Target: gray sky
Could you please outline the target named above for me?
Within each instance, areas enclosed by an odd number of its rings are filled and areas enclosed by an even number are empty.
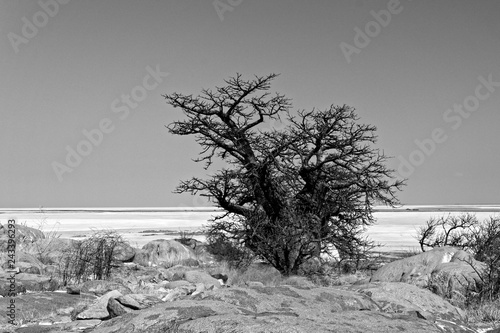
[[[405,204],[498,204],[500,200],[499,154],[500,94],[500,2],[496,0],[384,1],[271,1],[257,0],[177,1],[5,0],[0,3],[0,161],[0,207],[199,206],[203,201],[171,193],[180,179],[203,174],[202,165],[192,162],[199,150],[192,137],[173,137],[163,126],[181,117],[181,111],[167,106],[161,95],[171,93],[198,94],[202,88],[212,88],[238,72],[249,78],[256,74],[281,73],[272,88],[293,99],[294,109],[326,108],[331,104],[347,104],[356,108],[362,122],[377,125],[378,147],[394,158],[389,165],[410,181],[398,197]],[[70,150],[80,155],[67,159]]]

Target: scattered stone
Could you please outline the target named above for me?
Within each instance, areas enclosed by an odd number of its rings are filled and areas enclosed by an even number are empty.
[[[162,302],[160,298],[151,295],[137,294],[129,294],[128,296],[135,300],[139,305],[141,309],[144,309],[156,304]]]
[[[262,283],[263,282],[256,281],[248,281],[244,284],[250,288],[262,288],[266,286]]]
[[[158,283],[164,280],[165,280],[164,274],[163,273],[160,269],[160,268],[147,267],[143,269],[141,269],[136,275],[135,273],[136,278],[145,281],[154,283]]]
[[[185,289],[181,288],[177,288],[173,290],[172,290],[165,296],[162,299],[163,302],[171,302],[175,300],[177,300],[183,297],[188,295],[187,291]]]
[[[116,290],[123,294],[128,294],[132,292],[129,288],[119,283],[103,280],[94,280],[90,281],[87,281],[82,284],[80,289],[82,293],[90,293],[99,296],[103,295],[111,291]]]
[[[116,298],[116,300],[121,304],[125,306],[134,310],[138,310],[145,307],[140,306],[142,305],[132,297],[129,295],[123,295]]]
[[[97,319],[104,320],[110,318],[110,314],[108,311],[108,303],[110,298],[117,298],[123,295],[117,290],[113,290],[100,297],[97,301],[90,305],[83,311],[81,313],[77,314],[76,319]]]
[[[167,289],[174,289],[178,287],[189,285],[192,283],[185,280],[178,280],[176,281],[168,282],[163,286]]]
[[[202,283],[198,283],[196,284],[195,285],[195,290],[196,291],[192,292],[191,296],[195,296],[204,292],[205,290],[205,285]]]
[[[184,276],[185,280],[192,283],[204,283],[207,288],[208,288],[213,285],[213,288],[219,288],[221,285],[219,281],[211,276],[207,273],[203,271],[185,271]]]
[[[191,295],[195,290],[196,292],[196,285],[192,284],[188,284],[190,285],[187,285],[179,287],[180,288],[186,291],[187,295]]]
[[[107,309],[109,314],[111,318],[123,315],[132,311],[132,310],[127,307],[124,306],[114,298],[110,298],[108,301]]]

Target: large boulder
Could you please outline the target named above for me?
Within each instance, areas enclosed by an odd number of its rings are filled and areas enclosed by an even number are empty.
[[[164,239],[157,239],[146,244],[142,247],[142,251],[137,251],[137,252],[134,258],[134,262],[143,266],[151,266],[155,265],[160,266],[171,266],[187,259],[197,259],[192,249],[176,241]]]
[[[130,262],[133,260],[136,253],[136,249],[131,246],[127,243],[124,242],[119,244],[113,249],[113,260],[123,262]]]
[[[40,274],[44,271],[45,265],[33,255],[22,251],[16,251],[15,265],[13,266],[19,268],[19,272],[34,274]],[[5,269],[9,269],[9,264],[7,261],[1,266]]]
[[[477,284],[481,282],[481,278],[479,275],[486,269],[486,265],[483,263],[474,259],[472,255],[465,251],[460,250],[454,254],[454,255],[449,263],[443,263],[437,266],[433,273],[448,277],[453,278],[454,282],[465,285],[470,284]]]
[[[0,295],[4,296],[8,296],[10,291],[15,289],[10,287],[13,283],[15,287],[16,293],[23,293],[27,291],[53,291],[58,289],[61,285],[61,283],[58,279],[50,277],[37,274],[22,273],[16,274],[8,272],[0,276]]]
[[[347,289],[363,293],[380,305],[383,312],[392,313],[414,314],[428,320],[436,320],[436,319],[453,321],[459,323],[465,322],[465,313],[460,309],[454,306],[439,296],[429,291],[410,284],[391,282],[377,282],[363,285],[354,285],[347,287]]]
[[[136,313],[130,313],[103,323],[92,332],[96,333],[143,332],[159,333],[164,332],[180,332],[189,333],[212,332],[253,333],[277,333],[344,332],[348,333],[369,332],[406,332],[411,333],[424,332],[437,333],[442,331],[430,322],[413,318],[390,316],[375,312],[367,311],[354,311],[333,313],[319,321],[311,321],[289,313],[277,311],[269,313],[245,313],[244,309],[239,309],[235,306],[212,302],[206,302],[201,306],[192,301],[177,301],[172,303],[165,303],[150,309]]]
[[[418,254],[414,256],[398,260],[387,264],[378,269],[371,278],[369,282],[405,282],[421,286],[427,286],[432,278],[438,274],[445,274],[448,278],[459,279],[464,279],[468,281],[478,281],[479,277],[473,266],[480,272],[484,267],[484,264],[473,259],[471,255],[464,251],[454,247],[447,246],[433,249],[429,251]]]
[[[50,319],[54,321],[60,320],[61,315],[64,316],[63,312],[59,309],[66,309],[76,307],[79,303],[92,302],[95,298],[95,297],[88,295],[75,296],[64,293],[52,292],[45,292],[41,293],[33,293],[15,296],[15,300],[16,318],[19,319],[31,317],[30,319],[36,322],[38,320],[46,320]],[[7,309],[11,298],[5,297],[0,299],[0,307],[3,309]],[[5,314],[0,317],[0,324],[7,324],[8,317]],[[1,328],[0,332],[3,332]]]
[[[306,290],[283,286],[281,287],[256,287],[251,289],[235,288],[227,288],[210,291],[187,299],[157,304],[149,309],[128,313],[103,323],[91,332],[100,333],[137,332],[151,332],[155,333],[172,331],[189,333],[206,332],[262,333],[267,332],[287,333],[292,332],[348,332],[406,332],[410,333],[425,332],[471,332],[467,327],[435,320],[431,316],[425,317],[424,304],[419,307],[424,315],[422,316],[417,312],[384,311],[383,306],[385,301],[378,302],[368,296],[367,292],[323,287]],[[376,289],[371,290],[378,297]],[[455,316],[448,317],[454,321]]]
[[[26,252],[32,253],[38,258],[45,264],[54,264],[59,265],[64,257],[68,255],[68,253],[80,243],[79,241],[70,239],[62,238],[46,238],[42,239],[39,239],[34,242],[30,244],[26,247]]]
[[[10,229],[15,231],[15,235],[16,245],[25,244],[29,244],[46,237],[44,233],[40,230],[19,224],[15,224],[15,228],[10,228]],[[9,233],[9,226],[8,224],[0,224],[0,237],[1,243],[9,239],[9,235],[12,235],[13,233]]]
[[[26,287],[16,281],[15,272],[5,272],[1,274],[0,275],[0,295],[0,299],[2,299],[2,297],[6,297],[11,296],[14,294],[16,295],[21,294],[26,292]]]

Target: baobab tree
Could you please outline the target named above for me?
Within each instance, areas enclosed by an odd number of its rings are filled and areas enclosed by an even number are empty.
[[[195,177],[180,183],[175,192],[205,195],[226,213],[213,220],[209,227],[209,235],[221,235],[243,246],[270,263],[285,275],[297,273],[301,265],[309,259],[334,247],[343,258],[358,256],[361,250],[372,243],[362,235],[365,227],[374,223],[373,206],[379,204],[394,206],[398,203],[395,193],[404,185],[404,181],[394,179],[392,170],[385,167],[387,157],[372,146],[376,142],[375,127],[358,123],[359,119],[353,108],[345,105],[319,110],[291,112],[291,101],[282,94],[269,92],[272,82],[278,75],[272,74],[247,80],[239,74],[225,81],[224,86],[204,90],[197,96],[174,93],[164,96],[168,104],[183,111],[184,119],[172,122],[167,127],[173,135],[193,135],[202,149],[197,162],[204,162],[205,169],[210,169],[215,158],[227,164],[205,179]],[[280,131],[267,126],[270,120],[281,120],[285,125]]]

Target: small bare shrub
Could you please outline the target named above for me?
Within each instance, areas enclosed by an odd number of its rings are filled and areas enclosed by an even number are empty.
[[[125,242],[121,236],[117,232],[109,230],[95,230],[92,235],[75,246],[65,251],[61,263],[60,273],[61,273],[64,285],[78,283],[90,280],[104,280],[109,279],[113,262],[113,252],[118,245]]]
[[[244,269],[234,269],[229,271],[228,278],[228,284],[236,286],[244,286],[248,282],[260,282],[267,286],[277,286],[281,284],[282,280],[282,274],[273,267],[269,265],[261,264],[257,264],[248,267]]]
[[[40,231],[45,235],[45,239],[37,241],[32,243],[27,244],[19,243],[19,250],[25,252],[34,256],[41,262],[46,265],[51,263],[51,259],[48,254],[51,250],[53,241],[61,236],[60,235],[56,227],[61,223],[58,222],[50,228],[47,228],[48,223],[45,211],[42,206],[40,209],[40,217],[37,222],[35,226],[31,226],[31,228],[36,229]],[[25,221],[22,225],[28,227]]]
[[[256,256],[249,250],[228,237],[223,232],[215,232],[213,231],[208,233],[206,250],[218,261],[226,261],[231,268],[245,269],[252,263]]]
[[[452,246],[467,249],[470,247],[470,237],[469,230],[479,224],[479,223],[475,215],[469,214],[463,214],[465,215],[456,216],[448,215],[447,217],[431,218],[427,221],[425,226],[420,227],[417,231],[417,236],[416,238],[420,245],[422,251],[424,252],[429,248],[448,246]]]

